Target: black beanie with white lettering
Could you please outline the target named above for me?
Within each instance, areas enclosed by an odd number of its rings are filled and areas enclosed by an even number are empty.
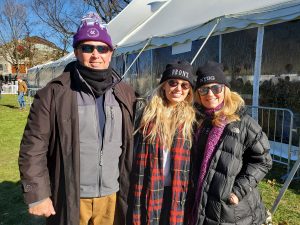
[[[193,74],[193,68],[191,64],[189,62],[185,61],[176,61],[176,62],[168,64],[167,65],[165,70],[162,75],[160,82],[160,84],[164,82],[169,79],[180,79],[188,81],[191,85],[193,88],[195,83],[195,81],[194,83],[195,77]]]
[[[196,89],[204,85],[212,83],[224,84],[225,86],[230,87],[230,85],[226,79],[225,75],[223,71],[223,65],[219,63],[212,61],[207,61],[203,66],[199,67],[196,73],[197,77],[196,85]]]

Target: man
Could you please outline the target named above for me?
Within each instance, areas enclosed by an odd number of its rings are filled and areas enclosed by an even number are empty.
[[[25,105],[25,100],[24,95],[26,94],[27,90],[27,86],[25,81],[23,81],[21,77],[17,77],[18,85],[18,101],[20,106],[20,110],[21,110],[25,109],[26,103]]]
[[[133,128],[132,124],[135,99],[133,89],[120,80],[110,66],[113,49],[111,39],[105,27],[101,24],[99,16],[93,12],[85,16],[73,39],[74,51],[77,61],[69,64],[62,75],[53,80],[36,94],[30,112],[21,145],[19,163],[22,184],[24,192],[25,201],[29,206],[29,213],[47,217],[47,224],[56,225],[85,225],[89,224],[100,225],[120,224],[125,223],[127,210],[127,200],[129,189],[129,175],[132,165],[133,147],[132,138]]]

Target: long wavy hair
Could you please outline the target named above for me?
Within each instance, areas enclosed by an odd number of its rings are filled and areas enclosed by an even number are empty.
[[[231,91],[227,86],[224,86],[224,105],[220,110],[215,113],[213,121],[212,120],[213,125],[218,126],[222,125],[224,122],[224,116],[226,120],[226,124],[234,121],[239,121],[240,117],[238,113],[239,112],[241,108],[245,106],[245,103],[241,96],[236,92]],[[195,102],[198,102],[201,106],[201,99],[199,94],[196,90],[197,94],[197,98],[195,98]]]
[[[180,128],[185,139],[188,139],[191,147],[192,141],[192,128],[195,121],[195,111],[193,107],[193,91],[191,87],[187,96],[183,101],[178,103],[174,106],[169,106],[167,98],[165,96],[165,91],[163,90],[164,82],[155,89],[153,93],[150,101],[145,108],[141,120],[139,130],[141,131],[145,139],[149,140],[150,142],[154,142],[157,136],[162,140],[165,146],[170,149],[176,132]],[[148,130],[149,126],[151,126],[150,133]]]

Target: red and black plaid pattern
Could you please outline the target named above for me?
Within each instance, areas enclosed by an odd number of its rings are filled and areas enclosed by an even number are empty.
[[[136,158],[134,193],[133,224],[136,225],[159,225],[160,216],[163,199],[164,186],[163,165],[163,143],[161,143],[159,137],[156,137],[155,143],[151,143],[145,139],[138,146]],[[183,137],[181,129],[178,129],[175,136],[170,150],[171,152],[171,169],[172,199],[168,199],[168,201],[172,201],[170,213],[170,225],[179,225],[183,224],[184,212],[184,208],[188,183],[190,163],[190,154],[189,141]],[[149,132],[152,126],[148,126],[147,132]]]

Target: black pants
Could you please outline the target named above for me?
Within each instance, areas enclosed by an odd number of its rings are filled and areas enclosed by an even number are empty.
[[[160,216],[160,220],[159,225],[168,225],[170,224],[169,219],[170,221],[170,214],[172,199],[172,188],[169,186],[165,186],[167,187],[164,187],[163,201],[162,208]]]

